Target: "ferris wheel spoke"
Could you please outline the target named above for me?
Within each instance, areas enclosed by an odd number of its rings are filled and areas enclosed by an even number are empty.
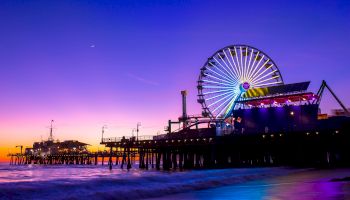
[[[228,81],[224,79],[221,79],[217,77],[210,75],[212,74],[205,73],[205,75],[211,78],[215,79],[219,81],[224,82],[228,84],[232,84],[233,85],[237,83],[237,82]],[[204,78],[203,80],[205,80]]]
[[[237,80],[239,79],[235,76],[234,72],[233,74],[232,72],[228,66],[225,60],[224,61],[224,57],[223,59],[219,53],[218,55],[219,57],[222,62],[223,63],[225,63],[223,64],[227,66],[225,67],[222,65],[221,64],[220,62],[220,64],[223,68],[229,75],[230,73],[230,75],[233,79]]]
[[[233,66],[228,56],[227,55],[226,51],[224,49],[223,52],[225,56],[226,57],[228,62],[230,66],[231,71],[234,73],[238,81],[238,74],[236,70]],[[229,48],[228,50],[230,51]],[[232,58],[232,55],[231,56]]]
[[[274,64],[269,64],[271,65],[267,66],[265,70],[260,73],[255,75],[255,77],[251,80],[254,81],[255,80],[262,75],[265,74],[266,71],[270,69],[273,65]]]
[[[260,84],[271,80],[276,79],[280,77],[281,76],[277,75],[272,77],[271,77],[267,79],[262,80],[257,82],[254,82],[255,85],[259,85]]]
[[[234,55],[232,55],[232,51],[229,47],[228,50],[229,51],[232,62],[234,64],[234,68],[232,65],[231,63],[231,65],[233,70],[236,72],[237,77],[238,79],[240,75],[239,74],[238,68],[234,60]]]
[[[233,91],[227,91],[229,92],[225,92],[221,94],[217,95],[211,97],[206,99],[207,100],[215,99],[216,98],[227,94],[234,93]]]
[[[258,85],[262,83],[264,83],[270,81],[274,79],[279,80],[277,79],[281,76],[275,75],[277,76],[273,76],[269,78],[261,80],[262,81],[258,81],[254,82],[254,85]]]
[[[248,74],[250,70],[252,57],[254,51],[255,50],[251,49],[251,52],[249,56],[249,61],[247,66],[247,70],[245,78],[245,80],[248,80]]]
[[[218,89],[219,87],[219,89],[232,88],[232,86],[226,86],[228,87],[220,86],[215,86],[209,85],[211,86],[207,85],[203,85],[203,88],[212,89],[216,89],[214,88]]]
[[[264,79],[260,81],[261,80],[257,80],[253,83],[255,84],[258,84],[263,83],[270,80],[276,79],[277,81],[277,78],[281,77],[278,75],[276,75],[269,78],[265,79]]]
[[[235,48],[236,60],[237,64],[240,74],[240,78],[241,78],[243,74],[241,66],[239,59],[239,54],[237,52],[237,48]]]
[[[263,84],[259,84],[255,86],[257,87],[260,87],[269,85],[273,85],[283,83],[282,81],[277,81],[275,82],[267,83]]]
[[[265,55],[262,55],[262,56],[259,61],[255,66],[251,73],[249,74],[249,78],[252,79],[253,77],[253,75],[262,61],[263,60],[264,60]],[[255,59],[259,58],[258,57],[257,58],[258,54]]]
[[[227,75],[229,75],[233,81],[234,80],[237,79],[233,76],[232,75],[232,74],[228,72],[226,68],[214,57],[212,58],[226,71]]]
[[[220,72],[221,76],[225,76],[227,80],[231,80],[234,81],[234,79],[229,75],[227,73],[224,72],[219,68],[219,66],[216,65],[213,65],[214,69],[216,69],[217,71],[216,72],[219,73]],[[217,61],[218,64],[222,67],[222,65],[220,63],[218,63],[218,61],[213,57],[214,60]],[[214,70],[211,70],[211,71],[214,71]],[[218,70],[219,72],[217,72]],[[207,68],[210,69],[210,68]]]
[[[212,112],[214,112],[226,103],[231,100],[232,102],[232,99],[236,99],[235,98],[233,95],[232,98],[228,98],[213,110]],[[219,115],[215,116],[218,117],[218,116]]]
[[[233,98],[232,99],[217,115],[217,117],[220,116],[223,111],[227,112],[233,105],[236,98],[237,97]]]
[[[225,83],[234,85],[236,82],[228,81],[224,79],[216,77],[217,76],[213,76],[210,74],[205,73],[206,76],[210,77],[210,80],[214,80],[213,79],[223,82],[225,82]]]
[[[246,53],[242,56],[246,56],[244,58],[244,76],[243,77],[244,81],[246,81],[247,67],[247,59],[249,51],[248,53],[248,47],[246,47],[245,52]]]
[[[229,88],[231,89],[220,90],[205,92],[204,91],[203,95],[213,94],[227,91],[234,91],[234,89],[233,88]]]
[[[242,73],[240,78],[241,78],[240,82],[241,80],[243,83],[242,77],[243,79],[244,74],[244,70],[243,59],[242,47],[240,47],[240,63],[241,71]]]
[[[235,96],[231,94],[228,94],[224,96],[217,100],[213,102],[209,105],[207,107],[209,108],[214,105],[220,102],[225,99],[231,99],[228,97]]]
[[[226,77],[228,76],[223,76],[223,75],[209,68],[206,69],[213,73],[221,77],[221,78],[226,80],[230,82],[234,82],[236,81],[228,78]]]
[[[226,66],[229,71],[230,71],[232,76],[237,80],[238,80],[238,78],[234,72],[233,72],[224,59],[224,57],[223,59],[219,53],[218,55],[223,62]],[[223,50],[223,52],[226,57],[227,58],[226,54]]]
[[[253,80],[255,79],[256,75],[260,72],[263,67],[265,67],[265,65],[271,60],[267,59],[264,64],[260,66],[258,70],[253,74],[251,75]]]
[[[250,75],[253,69],[254,69],[255,63],[257,59],[257,55],[258,56],[260,52],[258,50],[257,54],[256,54],[252,64],[249,71],[248,70],[247,78],[250,82],[251,80],[251,79]],[[252,50],[252,56],[253,54],[253,48]]]
[[[234,48],[236,61],[237,65],[237,69],[239,72],[239,78],[242,77],[242,73],[241,68],[239,61],[237,50],[237,49],[235,46]]]
[[[254,77],[252,81],[255,82],[253,81],[257,81],[261,79],[262,78],[258,78],[261,77],[263,74],[264,76],[263,77],[266,77],[266,73],[264,73],[272,67],[273,66],[268,66],[264,71],[259,74],[258,74]],[[269,75],[275,72],[277,72],[277,70],[272,70],[271,72],[267,73]]]
[[[212,83],[220,85],[228,86],[228,87],[232,86],[232,84],[228,84],[220,82],[214,81],[203,79],[203,82],[210,83]]]
[[[275,71],[272,71],[257,79],[254,79],[253,82],[255,84],[260,80],[276,72],[278,70],[273,70]]]

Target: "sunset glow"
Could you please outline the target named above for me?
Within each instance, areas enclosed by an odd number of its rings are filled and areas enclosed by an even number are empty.
[[[310,90],[316,92],[323,80],[327,80],[344,104],[350,106],[349,79],[350,5],[348,1],[322,1],[317,4],[306,2],[276,2],[268,5],[264,1],[248,2],[224,1],[220,3],[213,1],[71,1],[55,1],[40,0],[38,1],[9,1],[0,3],[0,25],[1,29],[0,46],[0,161],[6,161],[8,153],[20,152],[16,145],[31,146],[33,142],[48,138],[50,121],[54,119],[54,138],[61,140],[77,140],[90,144],[89,148],[94,151],[105,148],[99,145],[102,127],[106,125],[105,137],[130,136],[137,123],[141,121],[140,135],[153,135],[163,133],[168,119],[177,119],[181,114],[181,90],[189,91],[187,101],[189,115],[202,113],[201,105],[197,103],[197,82],[200,70],[212,53],[225,46],[235,44],[246,44],[258,47],[271,57],[283,75],[284,84],[311,80]],[[330,112],[330,109],[339,107],[331,97],[325,95],[321,105],[322,111]]]

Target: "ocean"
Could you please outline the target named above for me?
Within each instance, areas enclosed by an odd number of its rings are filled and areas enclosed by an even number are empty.
[[[54,165],[50,166],[29,165],[25,166],[11,166],[7,164],[0,164],[0,199],[158,199],[277,199],[350,199],[350,186],[349,182],[340,178],[350,177],[350,169],[326,170],[299,169],[287,168],[246,168],[202,170],[172,171],[140,170],[135,167],[129,170],[121,169],[116,166],[110,171],[107,166]],[[331,181],[336,178],[341,180]]]

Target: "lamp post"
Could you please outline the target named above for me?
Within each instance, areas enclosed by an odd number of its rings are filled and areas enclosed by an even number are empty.
[[[138,122],[137,125],[137,130],[136,128],[137,134],[137,142],[138,140],[139,127],[141,126],[141,122]]]
[[[136,129],[132,129],[132,137],[134,137],[134,133]]]
[[[102,127],[102,132],[101,143],[103,143],[103,140],[104,132],[107,127],[108,126],[104,125]]]

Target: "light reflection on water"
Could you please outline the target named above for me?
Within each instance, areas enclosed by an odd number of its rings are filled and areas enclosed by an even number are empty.
[[[324,200],[329,199],[350,199],[350,187],[349,182],[330,182],[334,178],[350,177],[350,169],[328,170],[304,170],[285,168],[252,168],[186,171],[180,172],[171,172],[151,170],[138,170],[136,165],[130,171],[116,167],[111,171],[105,166],[82,166],[76,165],[40,166],[36,165],[26,166],[18,166],[0,165],[0,199],[65,199],[69,198],[104,199],[140,199],[148,198],[163,199],[281,199],[303,199],[307,200],[318,199]]]
[[[339,169],[337,170],[314,170],[305,172],[301,172],[277,177],[243,183],[230,186],[221,187],[213,189],[202,190],[163,197],[158,198],[154,198],[154,200],[167,199],[171,200],[176,199],[207,199],[216,200],[227,199],[248,200],[252,199],[261,200],[326,200],[337,200],[350,199],[350,182],[344,181],[330,181],[335,178],[339,178],[350,177],[350,169]]]
[[[49,166],[35,165],[11,166],[4,164],[0,164],[0,183],[17,182],[26,182],[43,181],[47,181],[59,179],[74,180],[80,180],[96,178],[103,177],[110,175],[114,175],[114,177],[121,176],[139,176],[142,171],[133,169],[129,170],[122,170],[118,168],[111,171],[107,169],[107,166],[100,166],[102,165],[94,166],[90,166],[74,165],[70,166],[62,165],[47,165]]]

